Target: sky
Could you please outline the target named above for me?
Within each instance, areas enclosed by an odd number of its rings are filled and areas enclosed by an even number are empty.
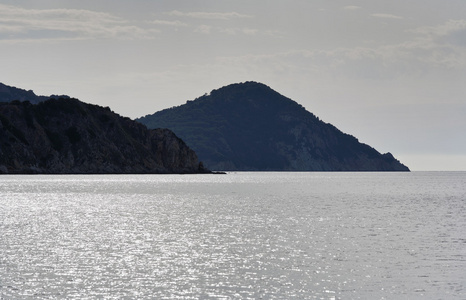
[[[0,0],[0,83],[34,91],[38,95],[65,94],[89,103],[107,106],[120,115],[136,118],[167,108],[180,105],[228,84],[249,81],[262,82],[283,95],[299,103],[322,120],[357,138],[382,153],[390,152],[413,171],[450,170],[466,170],[466,1],[460,0],[216,0]]]

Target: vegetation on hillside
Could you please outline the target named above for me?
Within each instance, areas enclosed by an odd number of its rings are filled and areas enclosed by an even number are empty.
[[[0,103],[0,173],[80,173],[84,174],[93,173],[192,173],[207,172],[198,161],[196,154],[180,139],[167,129],[148,130],[144,125],[118,115],[107,108],[84,103],[76,99],[67,99],[59,98],[33,104],[27,101],[21,102]]]
[[[232,170],[383,170],[407,170],[407,168],[395,160],[391,155],[385,157],[369,146],[361,143],[353,136],[343,133],[331,124],[325,123],[294,101],[281,95],[265,85],[253,81],[231,85],[221,88],[178,107],[163,110],[154,114],[143,117],[137,120],[150,128],[169,128],[195,150],[201,160],[211,169]]]

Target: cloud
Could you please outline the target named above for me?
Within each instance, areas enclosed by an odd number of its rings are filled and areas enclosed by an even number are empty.
[[[0,4],[0,32],[7,36],[6,40],[29,40],[52,39],[82,39],[105,38],[150,38],[156,30],[146,29],[133,25],[122,19],[107,13],[78,9],[26,9],[20,7]]]
[[[240,31],[243,31],[241,32],[247,35],[254,35],[258,33],[258,30],[256,29],[244,28]]]
[[[259,30],[252,28],[246,28],[248,27],[241,28],[237,27],[227,28],[207,25],[203,24],[198,26],[194,29],[194,32],[199,33],[205,34],[209,34],[213,32],[221,33],[231,35],[237,35],[241,34],[246,35],[255,35],[259,33]],[[156,20],[148,22],[149,24],[165,26],[180,27],[189,27],[190,25],[186,23],[179,21]],[[271,33],[267,32],[268,35],[272,35]]]
[[[242,60],[249,60],[251,65],[256,63],[262,66],[277,66],[277,69],[289,69],[291,73],[301,71],[309,73],[313,71],[331,74],[335,76],[357,77],[365,79],[382,80],[404,77],[422,77],[432,73],[447,74],[463,74],[466,67],[466,20],[450,20],[444,23],[434,26],[421,27],[410,31],[411,35],[409,40],[398,43],[374,46],[342,47],[324,50],[303,49],[283,52],[265,56],[243,57]]]
[[[422,27],[412,30],[411,31],[411,32],[423,34],[427,34],[441,36],[447,35],[453,32],[458,31],[465,30],[466,28],[466,20],[449,20],[444,24],[436,26],[428,26]]]
[[[466,20],[449,20],[444,24],[436,26],[427,26],[418,28],[410,31],[424,37],[424,39],[429,40],[433,43],[445,43],[462,46],[466,46]]]
[[[248,35],[255,35],[259,32],[257,29],[245,28],[218,28],[219,33],[223,33],[231,35],[243,34]]]
[[[222,34],[233,35],[244,35],[251,36],[259,34],[272,35],[268,32],[261,32],[257,29],[244,27],[245,28],[235,27],[226,27],[212,26],[203,24],[196,27],[194,30],[195,33],[208,34],[218,33]]]
[[[370,15],[377,18],[394,19],[402,19],[404,18],[396,15],[381,13],[377,13]]]
[[[255,73],[254,68],[273,74],[302,74],[310,78],[327,76],[332,80],[336,78],[347,78],[367,80],[378,80],[382,81],[400,78],[409,78],[429,76],[429,74],[463,74],[466,67],[466,52],[464,47],[443,42],[438,37],[441,33],[443,37],[449,36],[453,33],[462,32],[463,22],[448,22],[433,28],[428,28],[427,32],[437,32],[434,38],[426,35],[426,28],[420,29],[418,34],[411,40],[400,43],[370,47],[343,47],[326,50],[303,49],[286,51],[264,55],[247,55],[239,57],[224,57],[218,59],[229,67],[238,66],[249,69],[248,73]]]
[[[212,29],[212,27],[207,25],[202,25],[198,26],[195,30],[195,32],[205,34],[210,34]]]
[[[23,30],[22,26],[16,25],[9,25],[1,24],[1,20],[0,22],[0,33],[4,33],[8,34],[19,33],[23,31]]]
[[[348,5],[350,6],[344,6],[343,9],[346,10],[357,10],[361,9],[361,7],[352,5]]]
[[[200,19],[221,20],[227,20],[241,18],[250,18],[253,16],[238,13],[236,12],[182,12],[175,10],[165,13],[170,16],[187,17]]]
[[[420,27],[410,31],[412,33],[416,34],[417,36],[414,40],[403,44],[404,48],[409,51],[416,53],[418,59],[427,63],[446,66],[453,69],[466,68],[466,20],[450,20],[442,24],[435,26],[430,26]]]
[[[174,21],[162,20],[154,20],[147,23],[158,25],[168,26],[179,27],[184,27],[188,26],[188,24],[180,21],[178,20]]]

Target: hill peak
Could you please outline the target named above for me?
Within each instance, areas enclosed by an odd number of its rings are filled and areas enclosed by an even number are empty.
[[[183,105],[148,115],[137,120],[151,128],[169,128],[185,141],[199,156],[209,168],[217,170],[299,171],[409,171],[407,167],[398,162],[393,156],[381,154],[369,146],[361,143],[354,137],[342,132],[332,125],[323,122],[296,102],[284,96],[262,83],[249,81],[242,83],[236,83],[215,90]]]
[[[251,101],[270,101],[274,99],[281,98],[281,100],[286,100],[294,102],[294,101],[285,97],[274,90],[268,86],[262,83],[251,81],[247,81],[242,83],[236,83],[225,86],[218,89],[214,89],[208,94],[203,96],[211,97],[217,101],[229,101],[233,100],[238,101],[244,100]]]
[[[270,91],[275,92],[268,86],[262,83],[253,81],[245,81],[247,82],[234,83],[214,90],[210,93],[223,92],[236,92],[243,91],[241,92],[262,91]]]
[[[64,95],[60,95],[40,96],[35,94],[33,90],[27,90],[10,86],[0,83],[0,102],[6,102],[19,101],[21,102],[28,101],[31,103],[36,104],[47,100],[51,98],[69,98],[69,96]]]

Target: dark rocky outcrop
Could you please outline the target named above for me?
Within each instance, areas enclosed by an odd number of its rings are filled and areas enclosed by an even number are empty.
[[[9,103],[0,103],[0,173],[41,173],[64,174],[147,173],[197,173],[208,172],[198,161],[196,154],[184,142],[168,129],[159,129],[149,130],[141,124],[113,113],[110,109],[81,102],[76,99],[51,99],[38,104],[16,101]]]
[[[371,147],[358,141],[355,137],[342,132],[332,125],[323,122],[296,102],[281,95],[265,85],[254,82],[238,83],[221,88],[178,107],[164,110],[137,120],[151,128],[170,128],[194,150],[209,169],[216,170],[289,171],[410,171],[402,164],[389,153],[381,154]]]

